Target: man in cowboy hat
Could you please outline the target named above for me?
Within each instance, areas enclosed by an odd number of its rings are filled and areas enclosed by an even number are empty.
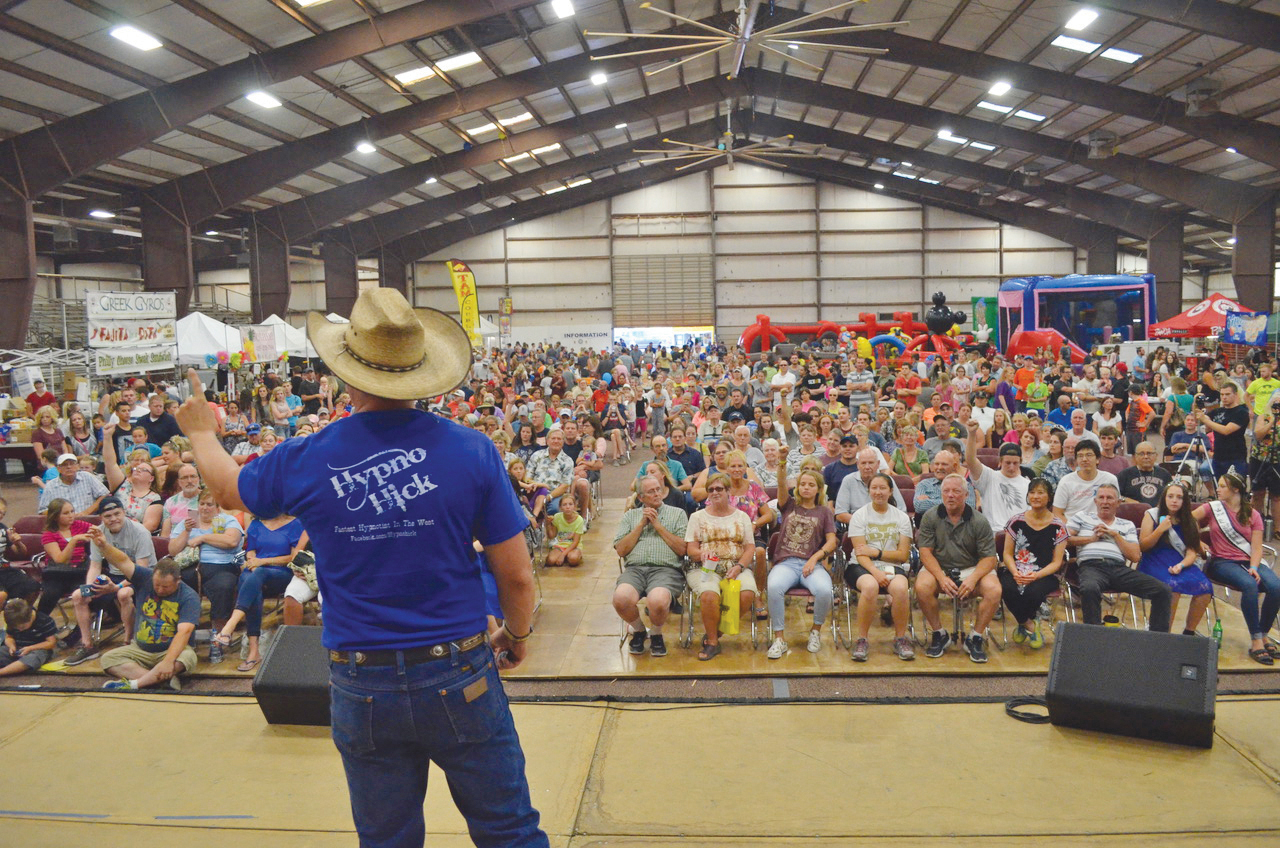
[[[432,309],[413,309],[397,290],[375,287],[360,294],[348,323],[334,324],[315,311],[308,318],[309,339],[329,369],[348,386],[354,413],[305,439],[287,441],[249,465],[240,468],[221,448],[212,412],[204,401],[186,403],[178,414],[206,480],[225,509],[246,509],[258,516],[297,515],[313,542],[319,586],[325,601],[324,643],[330,653],[332,734],[346,769],[354,821],[362,844],[422,846],[425,833],[423,810],[430,761],[444,769],[455,801],[477,844],[547,846],[525,777],[525,763],[497,668],[512,668],[525,658],[534,603],[533,574],[523,534],[528,525],[494,446],[483,434],[414,408],[416,399],[448,393],[466,378],[472,361],[468,336],[453,319]],[[485,594],[472,540],[479,540],[497,584],[505,624],[490,640],[486,632]],[[204,398],[194,371],[190,371],[193,397]]]

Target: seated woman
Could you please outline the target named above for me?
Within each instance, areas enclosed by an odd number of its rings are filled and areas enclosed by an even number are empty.
[[[901,660],[911,661],[915,655],[906,631],[910,618],[908,573],[913,530],[911,518],[891,502],[894,489],[892,478],[878,471],[867,487],[871,502],[857,509],[850,518],[848,534],[852,543],[854,558],[846,568],[844,582],[858,592],[857,637],[850,657],[857,662],[866,662],[869,652],[869,631],[875,615],[877,597],[883,591],[889,595],[895,632],[894,651]]]
[[[826,505],[826,487],[821,474],[810,471],[802,471],[795,483],[796,497],[791,499],[786,478],[785,449],[780,449],[783,458],[778,483],[778,507],[782,517],[774,562],[769,569],[767,579],[769,616],[774,637],[767,654],[769,659],[779,659],[789,651],[784,632],[786,592],[802,584],[814,597],[813,623],[808,637],[807,650],[816,654],[821,648],[821,630],[832,607],[833,597],[832,580],[822,562],[837,549],[834,515]]]
[[[1068,535],[1065,525],[1051,510],[1055,487],[1047,480],[1038,477],[1029,483],[1026,498],[1029,509],[1012,517],[1006,525],[1002,565],[997,575],[1001,583],[1004,603],[1018,623],[1013,638],[1018,645],[1026,642],[1034,649],[1043,648],[1044,640],[1036,614],[1048,596],[1059,587],[1057,575],[1064,562]]]
[[[1192,513],[1191,503],[1182,484],[1175,482],[1168,485],[1160,496],[1159,507],[1152,508],[1143,516],[1138,542],[1143,553],[1137,569],[1167,583],[1173,593],[1172,619],[1176,614],[1177,606],[1183,593],[1192,596],[1183,635],[1194,635],[1212,599],[1213,589],[1211,582],[1197,565],[1197,560],[1205,555],[1199,527]]]
[[[733,449],[725,456],[724,469],[730,481],[729,496],[730,503],[740,510],[746,513],[751,520],[755,536],[757,573],[764,574],[766,559],[764,529],[776,519],[776,513],[769,505],[770,498],[758,481],[748,477],[748,466],[744,453]],[[759,610],[758,617],[762,619],[767,617],[767,611]]]
[[[696,475],[691,484],[690,493],[693,501],[699,504],[706,501],[706,482],[711,474],[724,470],[724,461],[732,447],[732,439],[723,439],[702,445],[708,456],[708,466]]]
[[[765,458],[765,463],[755,467],[755,471],[761,483],[765,488],[778,486],[780,474],[785,476],[786,470],[782,458],[781,446],[776,438],[765,438],[761,443],[761,450]]]
[[[215,631],[221,631],[233,612],[240,568],[236,563],[243,535],[241,527],[235,517],[221,510],[212,492],[204,486],[199,489],[197,514],[186,518],[179,532],[169,540],[169,553],[183,566],[182,580],[198,592],[202,592],[210,600],[210,615]],[[210,642],[210,663],[215,664],[222,662],[222,646],[216,640]]]
[[[60,600],[84,581],[88,566],[89,523],[75,518],[75,511],[70,501],[60,498],[53,498],[48,504],[45,514],[45,530],[41,538],[41,543],[48,558],[46,567],[41,576],[41,592],[36,611],[47,615],[55,608]]]
[[[794,477],[798,475],[800,463],[809,456],[822,457],[825,451],[817,445],[817,429],[810,424],[801,424],[796,428],[799,436],[800,446],[797,450],[789,452],[787,461],[789,465],[788,474]]]
[[[154,534],[161,528],[163,499],[156,489],[155,469],[141,456],[130,459],[131,467],[123,468],[116,463],[112,435],[115,425],[111,423],[104,428],[104,466],[107,487],[113,494],[121,499],[126,516],[142,524],[150,534]]]
[[[314,558],[310,551],[303,550],[297,553],[289,566],[293,577],[284,591],[282,623],[286,625],[301,625],[303,621],[305,604],[313,600],[322,605],[322,595],[319,590]]]
[[[903,424],[898,431],[899,438],[898,447],[892,452],[891,465],[893,473],[910,476],[914,482],[919,482],[929,471],[929,462],[927,454],[919,447],[919,431],[913,426],[909,424]]]
[[[642,468],[642,475],[633,481],[633,499],[629,508],[643,508],[639,496],[641,484],[647,477],[657,478],[660,484],[663,503],[680,509],[688,513],[690,509],[689,501],[685,493],[678,488],[668,466],[663,463],[650,460]]]
[[[577,567],[582,563],[581,540],[586,531],[585,521],[576,508],[576,497],[570,492],[560,498],[560,508],[551,519],[555,534],[547,554],[546,565],[550,567],[566,565],[572,567]]]
[[[1039,449],[1039,440],[1035,431],[1028,427],[1020,435],[1018,444],[1022,452],[1022,467],[1029,469],[1045,454]]]
[[[1272,665],[1280,655],[1280,648],[1266,640],[1280,609],[1280,579],[1270,566],[1262,563],[1263,524],[1260,512],[1254,509],[1245,495],[1246,483],[1236,472],[1230,471],[1217,481],[1217,501],[1197,507],[1193,514],[1203,530],[1208,529],[1210,560],[1204,572],[1210,579],[1240,592],[1240,605],[1251,639],[1250,658],[1263,665]],[[1260,605],[1260,595],[1266,595]]]
[[[1004,409],[996,409],[993,413],[993,424],[987,431],[985,447],[998,448],[1006,440],[1006,436],[1013,431],[1009,424],[1009,416]]]
[[[690,589],[699,600],[705,634],[702,649],[698,655],[699,661],[709,661],[720,654],[720,582],[722,578],[740,581],[739,615],[743,615],[754,609],[757,589],[752,568],[755,562],[755,543],[751,519],[729,500],[730,479],[726,473],[715,472],[707,480],[707,506],[690,517],[686,534],[687,554],[694,566],[685,576]]]
[[[248,651],[245,659],[236,669],[241,672],[253,671],[261,661],[259,650],[264,596],[282,593],[295,577],[291,565],[296,555],[307,547],[308,537],[300,522],[292,516],[283,515],[265,520],[255,518],[250,524],[245,537],[245,561],[239,577],[234,609],[211,645],[211,655],[216,644],[218,653],[222,653],[230,647],[234,633],[241,620],[245,620]]]
[[[1019,412],[1013,414],[1011,418],[1012,424],[1011,429],[1006,433],[1002,439],[1002,443],[1006,443],[1020,444],[1021,435],[1028,429],[1029,423],[1029,417],[1024,413]],[[992,447],[998,448],[1000,444],[993,444]]]

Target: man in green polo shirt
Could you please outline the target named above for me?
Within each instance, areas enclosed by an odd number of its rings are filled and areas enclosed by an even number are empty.
[[[1273,365],[1267,361],[1259,364],[1258,377],[1248,384],[1246,393],[1253,397],[1253,410],[1256,417],[1270,413],[1269,405],[1270,399],[1274,392],[1280,389],[1280,379],[1276,379],[1273,375]]]
[[[641,507],[625,512],[615,538],[615,551],[624,560],[624,568],[617,581],[613,601],[614,608],[630,628],[630,653],[644,653],[646,634],[650,640],[650,651],[653,657],[665,656],[666,650],[662,629],[669,614],[672,601],[684,591],[685,579],[681,566],[686,549],[687,516],[683,510],[663,503],[660,482],[652,477],[645,477],[640,484]],[[647,596],[651,626],[646,630],[640,615],[638,601]]]

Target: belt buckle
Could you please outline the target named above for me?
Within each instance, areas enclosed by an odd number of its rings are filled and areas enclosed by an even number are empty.
[[[434,657],[441,657],[445,655],[448,649],[448,646],[443,644],[438,644],[430,647],[430,654]]]
[[[362,665],[366,662],[368,658],[366,654],[358,651],[354,653],[355,664]]]

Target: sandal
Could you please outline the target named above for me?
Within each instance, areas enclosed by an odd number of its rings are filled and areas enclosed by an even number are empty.
[[[1248,653],[1252,659],[1261,664],[1269,666],[1274,665],[1274,660],[1270,652],[1265,648],[1260,648],[1256,649],[1251,649]]]
[[[717,643],[713,645],[704,643],[703,650],[699,653],[697,657],[699,661],[708,661],[718,656],[721,652],[721,646]]]
[[[769,618],[769,614],[767,608],[763,607],[757,607],[755,610],[755,616],[758,621],[767,621]]]
[[[1280,645],[1276,645],[1275,643],[1268,642],[1264,647],[1265,649],[1273,659],[1280,659]]]
[[[257,659],[251,660],[246,660],[240,663],[237,667],[237,672],[249,672],[254,670],[261,662],[261,658]]]

